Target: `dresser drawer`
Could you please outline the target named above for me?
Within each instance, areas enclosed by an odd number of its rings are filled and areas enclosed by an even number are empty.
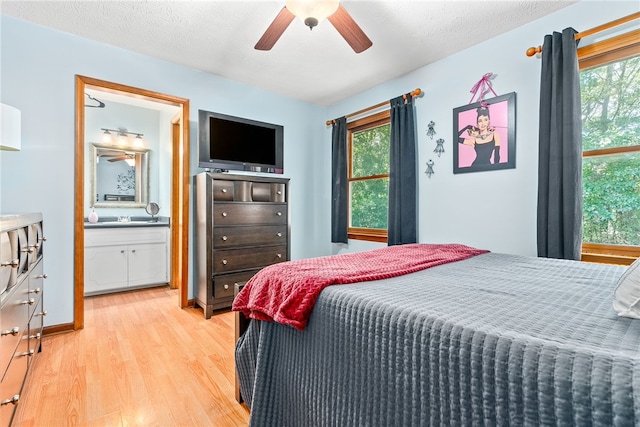
[[[0,388],[1,393],[0,398],[2,401],[11,399],[15,396],[20,396],[23,384],[28,368],[28,364],[30,358],[27,345],[27,340],[22,340],[20,344],[14,353],[7,370],[4,374]],[[1,418],[4,426],[8,426],[17,405],[9,403],[1,406]]]
[[[252,271],[214,276],[213,281],[213,297],[215,298],[234,297],[234,290],[236,285],[242,286],[258,271],[257,269]]]
[[[13,288],[3,295],[0,322],[0,330],[2,331],[0,350],[0,376],[3,375],[11,359],[16,348],[21,341],[24,335],[28,333],[27,329],[29,310],[29,305],[26,303],[28,294],[28,279],[24,279],[20,284]],[[33,306],[35,307],[35,298]]]
[[[287,225],[264,225],[262,226],[246,226],[224,227],[215,227],[213,230],[213,245],[214,249],[242,246],[274,245],[287,243]]]
[[[217,180],[213,180],[213,200],[218,201],[234,201],[234,181]]]
[[[279,245],[277,246],[271,246],[250,248],[234,249],[228,249],[215,251],[213,255],[213,273],[216,274],[248,269],[259,268],[272,264],[285,261],[287,260],[287,245]]]
[[[213,220],[214,226],[235,225],[274,224],[278,224],[282,225],[287,224],[287,205],[278,203],[274,204],[270,203],[245,203],[238,202],[234,203],[218,203],[214,205],[213,214]]]

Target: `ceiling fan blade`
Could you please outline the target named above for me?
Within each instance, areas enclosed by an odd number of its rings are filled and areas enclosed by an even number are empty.
[[[110,162],[115,162],[124,160],[128,157],[123,155],[124,156],[115,157],[107,160]]]
[[[352,48],[356,53],[360,53],[372,46],[372,41],[367,36],[342,5],[339,5],[337,11],[332,15],[327,18]]]
[[[255,50],[270,50],[274,45],[295,17],[285,6],[282,9],[270,25],[255,46]]]

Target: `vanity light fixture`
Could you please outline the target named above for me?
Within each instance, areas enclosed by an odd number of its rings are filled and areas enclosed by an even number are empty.
[[[144,142],[142,138],[144,134],[136,132],[128,132],[125,128],[117,129],[101,128],[102,131],[104,131],[102,139],[103,143],[113,143],[112,132],[117,135],[117,141],[118,145],[124,146],[129,145],[128,135],[135,135],[135,138],[133,144],[134,147],[144,147]]]

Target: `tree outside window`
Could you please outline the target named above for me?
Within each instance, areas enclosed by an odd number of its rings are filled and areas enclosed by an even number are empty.
[[[596,57],[581,58],[579,49],[583,131],[583,260],[619,263],[628,263],[640,255],[640,95],[640,57],[636,46],[634,55],[623,50],[613,54],[604,46]]]

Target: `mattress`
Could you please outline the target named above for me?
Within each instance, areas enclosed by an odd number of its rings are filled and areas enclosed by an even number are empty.
[[[319,296],[305,331],[272,322],[253,321],[236,346],[236,363],[243,397],[251,409],[250,426],[316,426],[525,425],[627,426],[640,425],[640,321],[617,316],[612,307],[614,285],[625,267],[491,253],[395,278],[354,284],[328,286]]]

